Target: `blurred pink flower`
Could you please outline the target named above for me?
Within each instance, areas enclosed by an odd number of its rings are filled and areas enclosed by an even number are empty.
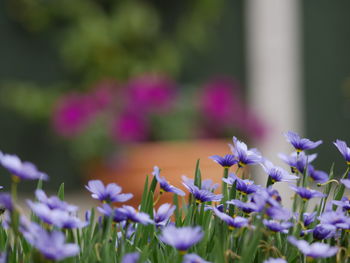
[[[135,78],[130,81],[127,85],[128,102],[133,105],[137,105],[139,109],[148,112],[150,111],[155,112],[164,112],[168,110],[172,107],[172,103],[174,99],[175,94],[176,84],[171,79],[164,75],[154,74],[146,74]]]
[[[67,137],[72,137],[76,135],[82,131],[89,123],[92,117],[95,112],[94,102],[90,96],[83,95],[74,93],[75,94],[69,94],[62,97],[57,101],[53,113],[53,125],[55,132],[62,136]]]
[[[89,94],[89,95],[94,102],[94,107],[95,105],[96,110],[103,110],[109,107],[113,101],[114,96],[118,86],[116,82],[112,80],[104,80],[102,81],[97,83],[94,87]]]
[[[148,126],[147,122],[143,116],[136,112],[127,111],[120,114],[112,123],[111,131],[112,133],[112,138],[117,142],[129,142],[146,140],[148,137]]]
[[[217,78],[208,82],[201,91],[202,92],[199,96],[199,104],[200,110],[210,125],[209,129],[215,133],[220,133],[220,130],[225,129],[240,129],[240,131],[247,133],[247,135],[256,138],[262,138],[265,132],[265,128],[258,118],[248,107],[243,100],[238,83],[227,78]]]

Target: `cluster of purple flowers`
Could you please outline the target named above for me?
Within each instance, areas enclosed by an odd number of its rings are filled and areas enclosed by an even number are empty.
[[[188,191],[188,203],[185,202],[185,192],[169,183],[164,177],[160,176],[160,170],[156,165],[153,170],[153,180],[138,209],[125,204],[114,206],[128,201],[134,196],[129,193],[122,193],[122,188],[114,182],[105,186],[101,180],[90,180],[85,187],[91,194],[92,198],[101,201],[97,209],[100,215],[95,223],[94,210],[87,211],[85,222],[78,217],[78,207],[68,203],[57,196],[48,196],[41,188],[35,191],[36,201],[26,200],[32,213],[31,220],[19,213],[20,209],[11,195],[5,192],[0,193],[0,211],[4,214],[0,231],[0,237],[7,230],[13,240],[9,239],[7,246],[13,245],[15,249],[23,249],[14,256],[32,248],[46,262],[56,262],[72,257],[81,260],[87,259],[83,256],[85,250],[93,250],[97,261],[104,262],[101,253],[116,252],[116,262],[131,263],[165,260],[165,257],[174,257],[174,261],[186,263],[209,263],[216,260],[213,254],[224,249],[218,263],[230,259],[253,260],[256,255],[249,252],[258,250],[262,258],[255,258],[255,262],[276,263],[297,262],[308,259],[316,260],[336,256],[338,261],[344,257],[344,250],[341,246],[347,245],[350,231],[350,200],[343,194],[345,188],[350,188],[349,167],[339,181],[316,169],[310,163],[317,155],[308,155],[303,151],[315,149],[322,141],[313,142],[290,131],[285,135],[296,151],[289,156],[283,155],[282,159],[292,168],[290,173],[282,167],[276,166],[264,158],[257,150],[248,148],[246,144],[233,137],[232,154],[209,157],[224,168],[222,194],[215,193],[219,185],[208,179],[202,180],[197,170],[194,180],[183,175],[182,184]],[[17,179],[48,179],[35,166],[27,162],[23,162],[16,156],[0,153],[0,164],[5,168]],[[253,180],[241,178],[240,173],[244,172],[243,166],[260,164],[269,179],[266,187],[255,184]],[[273,187],[276,182],[286,182],[294,192],[293,208],[283,207],[281,195]],[[337,140],[335,144],[348,165],[349,149],[344,141]],[[157,202],[161,199],[163,191],[174,194],[174,204],[164,203],[156,207]],[[0,262],[14,262],[12,250],[8,248],[0,253]],[[94,243],[87,245],[77,245],[82,237],[92,239]],[[334,182],[338,183],[333,200],[327,200]],[[322,183],[323,192],[312,189],[312,182]],[[313,208],[309,201],[314,198],[320,198],[320,202]],[[159,184],[160,194],[154,196],[155,184]],[[284,256],[287,244],[292,246]],[[233,166],[237,166],[235,172],[231,171]],[[20,181],[14,180],[14,187]],[[252,250],[251,244],[258,246]],[[17,242],[21,242],[21,246],[17,246]]]

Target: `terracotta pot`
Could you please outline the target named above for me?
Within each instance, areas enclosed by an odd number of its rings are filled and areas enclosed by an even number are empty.
[[[116,165],[107,166],[100,162],[95,163],[88,168],[87,179],[99,179],[106,183],[114,182],[122,186],[124,193],[134,193],[134,198],[128,203],[136,207],[140,202],[144,184],[147,173],[153,180],[152,171],[155,164],[161,168],[161,176],[163,176],[173,185],[182,189],[187,192],[182,184],[181,179],[182,174],[193,179],[195,169],[196,161],[200,159],[201,174],[203,179],[211,179],[215,182],[221,184],[221,180],[223,173],[223,168],[207,157],[215,154],[222,155],[229,153],[228,145],[229,140],[198,140],[194,141],[143,143],[132,145],[123,152]],[[172,200],[172,194],[165,193],[161,198],[160,203],[169,202]]]

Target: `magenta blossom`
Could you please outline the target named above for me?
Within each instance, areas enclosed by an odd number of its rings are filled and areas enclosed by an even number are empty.
[[[133,105],[137,105],[137,109],[148,112],[164,112],[170,109],[174,100],[176,85],[171,79],[164,75],[156,74],[146,74],[133,79],[127,84],[128,95],[129,97],[129,102]]]
[[[112,123],[111,131],[113,139],[118,142],[125,142],[142,141],[147,139],[148,133],[148,125],[146,119],[140,113],[136,112],[122,112]]]

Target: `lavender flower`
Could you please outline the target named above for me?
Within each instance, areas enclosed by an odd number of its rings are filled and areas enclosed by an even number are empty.
[[[197,203],[208,202],[216,201],[220,201],[224,195],[220,194],[217,195],[210,191],[204,189],[200,189],[189,181],[184,181],[183,184],[195,198]]]
[[[298,240],[294,237],[289,235],[288,240],[288,241],[299,249],[305,256],[310,257],[315,259],[322,258],[326,258],[334,256],[337,253],[338,249],[337,247],[332,247],[327,244],[323,243],[316,242],[310,245],[309,243],[304,240]]]
[[[268,220],[264,219],[263,222],[265,226],[269,229],[274,232],[277,232],[288,233],[288,229],[293,226],[293,223],[289,222],[281,222],[274,220]]]
[[[226,202],[227,204],[231,204],[236,206],[242,210],[243,212],[248,214],[254,212],[260,212],[263,208],[264,206],[259,205],[253,202],[244,202],[234,199],[236,200],[231,200]]]
[[[322,140],[320,140],[316,142],[314,142],[306,138],[301,138],[297,133],[290,131],[288,131],[288,132],[284,134],[287,139],[288,142],[295,148],[297,152],[301,152],[305,150],[313,149],[317,147],[321,144],[322,144]]]
[[[304,201],[308,200],[312,198],[319,197],[323,197],[326,195],[318,191],[311,189],[302,187],[298,187],[294,185],[290,185],[290,188],[298,194]]]
[[[145,225],[154,223],[153,220],[151,220],[149,215],[145,213],[141,212],[137,212],[133,207],[125,205],[123,205],[118,211],[123,214],[126,218],[126,220]]]
[[[288,220],[292,217],[292,213],[287,209],[280,206],[271,206],[273,207],[268,207],[266,210],[266,214],[270,217],[275,220]]]
[[[114,222],[118,223],[127,219],[126,215],[122,212],[125,211],[120,209],[122,208],[113,208],[109,205],[107,204],[103,204],[102,207],[97,207],[97,210],[101,213],[108,217],[112,217]]]
[[[182,263],[212,263],[210,262],[206,261],[197,255],[198,254],[190,253],[192,254],[187,254],[185,255]]]
[[[160,192],[171,192],[181,196],[185,196],[185,193],[181,190],[171,185],[167,182],[165,178],[160,176],[160,171],[159,167],[155,166],[154,165],[154,169],[152,173],[155,177],[159,184],[161,189]]]
[[[235,158],[235,156],[231,154],[228,154],[222,157],[218,155],[215,155],[208,157],[220,165],[225,168],[228,168],[235,164],[239,163],[238,162]]]
[[[350,165],[350,149],[347,145],[345,141],[339,140],[337,139],[335,143],[334,141],[334,144],[338,149],[344,158],[348,165]]]
[[[266,260],[262,263],[286,263],[288,262],[284,259],[280,258],[270,258]]]
[[[122,260],[122,263],[137,263],[139,260],[140,256],[139,252],[135,252],[131,253],[125,254]]]
[[[318,224],[312,231],[313,237],[318,240],[328,239],[329,238],[333,237],[336,233],[336,228],[334,225],[330,224]]]
[[[230,216],[225,213],[220,212],[217,208],[214,207],[213,210],[214,212],[218,217],[229,225],[229,229],[233,230],[233,229],[237,228],[241,228],[247,226],[248,224],[248,219],[239,216],[233,217]]]
[[[261,164],[264,170],[271,179],[272,181],[272,183],[279,182],[290,182],[299,178],[299,177],[292,175],[291,175],[286,171],[283,168],[275,166],[269,161],[265,159],[264,163]]]
[[[288,156],[284,154],[278,154],[279,158],[291,167],[292,172],[295,173],[298,171],[303,174],[305,170],[311,162],[315,160],[317,156],[317,154],[306,155],[303,151],[299,155],[295,152]]]
[[[71,205],[66,202],[61,200],[56,196],[47,197],[47,196],[43,190],[39,189],[38,188],[35,192],[36,197],[38,201],[46,205],[47,205],[48,208],[53,209],[58,209],[69,212],[76,212],[78,209],[78,207],[74,205]]]
[[[257,164],[261,162],[262,160],[261,154],[255,149],[248,149],[247,145],[243,142],[239,141],[236,137],[233,137],[233,141],[234,145],[229,145],[232,151],[238,162],[238,166],[240,167],[244,167],[246,165],[253,164]]]
[[[254,181],[250,180],[247,179],[243,180],[239,178],[237,178],[236,187],[237,191],[241,192],[242,194],[247,195],[257,192],[260,188],[260,186],[254,184]]]
[[[176,208],[176,206],[172,206],[172,205],[168,203],[164,203],[166,204],[162,204],[158,209],[157,212],[154,212],[154,221],[157,227],[158,226],[165,226],[168,221]]]
[[[349,211],[350,209],[350,200],[348,198],[344,197],[343,197],[340,201],[334,200],[331,202],[335,205],[342,208],[345,211]]]
[[[325,212],[321,215],[320,215],[318,219],[319,219],[321,224],[331,224],[337,227],[338,228],[342,228],[347,229],[349,224],[348,225],[349,220],[348,217],[346,217],[342,211],[334,211],[330,210]]]
[[[40,227],[36,227],[35,232],[33,231],[24,235],[27,241],[38,250],[46,259],[51,260],[59,261],[69,257],[76,256],[79,252],[79,245],[72,243],[65,243],[65,236],[62,232],[58,231],[54,231],[50,233],[46,231]]]
[[[218,188],[219,184],[215,183],[215,185],[211,179],[206,179],[201,182],[201,186],[200,189],[210,191],[214,191]],[[187,178],[186,176],[182,176],[182,179],[184,183],[190,185],[194,185],[194,179]]]
[[[194,227],[185,227],[177,228],[172,225],[168,225],[170,226],[165,227],[159,237],[161,241],[171,246],[176,248],[178,250],[184,252],[197,243],[202,239],[204,234],[200,226]]]
[[[5,154],[1,154],[0,157],[0,164],[6,169],[13,175],[21,179],[28,180],[37,180],[39,179],[44,180],[48,180],[48,176],[45,173],[38,171],[35,165],[29,162],[23,162],[15,155]]]
[[[329,177],[327,173],[323,171],[317,170],[311,165],[309,165],[308,168],[308,173],[311,179],[317,183],[324,183],[328,181]]]
[[[121,194],[122,188],[116,184],[114,183],[109,184],[105,187],[103,183],[99,180],[92,180],[90,181],[89,181],[87,186],[85,186],[87,190],[89,190],[92,194],[91,196],[95,199],[97,199],[101,201],[110,202],[125,202],[132,198],[134,196],[130,193],[126,194]]]
[[[318,213],[316,212],[312,212],[314,213],[304,213],[303,216],[303,223],[305,227],[309,226],[310,224],[314,222],[316,214]]]

